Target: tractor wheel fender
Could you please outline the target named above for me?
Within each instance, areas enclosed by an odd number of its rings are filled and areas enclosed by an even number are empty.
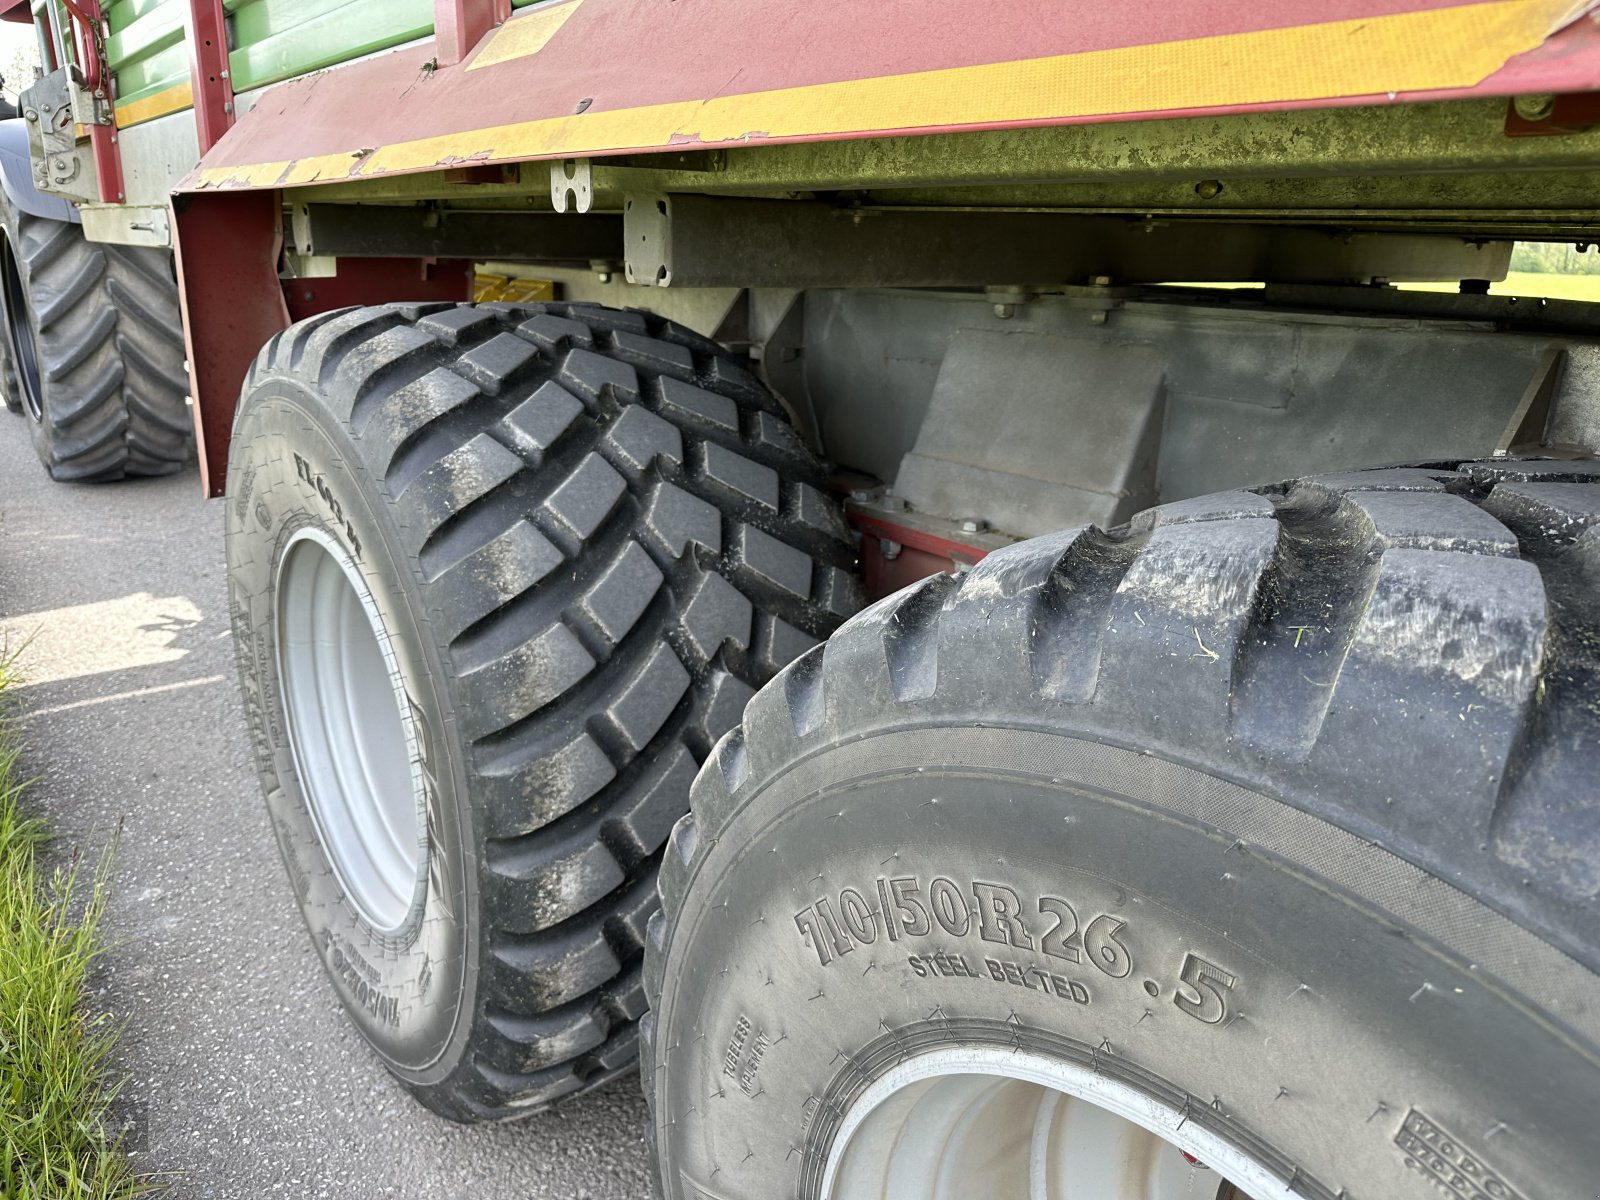
[[[79,224],[81,219],[75,207],[68,201],[41,193],[33,182],[26,122],[23,118],[0,121],[0,186],[15,207],[30,215]]]

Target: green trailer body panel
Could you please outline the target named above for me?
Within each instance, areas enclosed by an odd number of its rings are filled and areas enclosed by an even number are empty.
[[[428,35],[433,31],[433,0],[384,0],[380,5],[367,0],[227,0],[225,6],[230,14],[232,52],[229,57],[234,91],[245,91],[330,66]]]
[[[116,82],[119,102],[138,101],[189,81],[188,53],[184,43],[184,0],[114,0],[105,10],[111,32],[106,44],[107,59]]]
[[[229,19],[230,69],[234,91],[245,91],[304,74],[429,35],[433,28],[433,0],[224,0]],[[184,42],[186,0],[113,0],[105,9],[111,32],[107,42],[107,58],[116,82],[119,105],[139,101],[189,83],[189,58]]]

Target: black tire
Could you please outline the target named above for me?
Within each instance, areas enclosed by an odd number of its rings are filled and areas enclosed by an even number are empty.
[[[644,927],[656,908],[655,875],[668,831],[687,808],[690,779],[718,736],[736,724],[752,691],[858,607],[848,530],[818,471],[767,391],[714,345],[678,326],[640,313],[558,304],[394,306],[331,313],[295,325],[268,344],[252,367],[236,422],[228,482],[227,553],[242,688],[268,807],[305,918],[342,1002],[388,1066],[432,1110],[459,1121],[523,1114],[628,1071],[636,1060]],[[282,703],[273,603],[285,540],[310,526],[346,548],[382,614],[422,742],[427,779],[427,875],[403,929],[380,936],[343,895],[306,806]]]
[[[660,876],[665,908],[649,929],[644,1065],[667,1197],[810,1198],[850,1100],[896,1063],[936,1047],[1010,1046],[1119,1080],[1240,1150],[1298,1196],[1528,1200],[1592,1195],[1600,1055],[1600,477],[1596,462],[1497,462],[1361,472],[1165,505],[1112,532],[1083,528],[995,552],[962,578],[933,577],[864,611],[763,689],[696,779],[691,816],[678,823]]]
[[[26,411],[20,384],[11,350],[11,336],[7,334],[0,334],[0,390],[6,410],[14,414],[23,415]],[[0,290],[0,320],[7,319],[5,315],[3,290]]]
[[[102,482],[132,477],[168,475],[183,469],[193,456],[193,420],[188,406],[184,346],[177,286],[170,253],[162,250],[88,242],[80,225],[25,213],[0,192],[0,283],[3,287],[6,405],[29,416],[35,450],[51,477],[59,481]]]

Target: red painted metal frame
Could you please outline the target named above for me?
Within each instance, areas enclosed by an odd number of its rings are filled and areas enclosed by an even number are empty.
[[[202,156],[211,149],[235,123],[235,107],[230,72],[223,0],[188,0],[186,39],[190,57],[190,71],[195,117]]]
[[[0,21],[34,24],[31,8],[30,0],[0,0]]]
[[[200,468],[205,495],[215,497],[223,493],[234,412],[246,373],[258,350],[290,321],[277,271],[282,241],[281,199],[276,191],[212,195],[174,203],[174,244]]]
[[[860,568],[867,602],[874,602],[933,575],[953,573],[958,565],[946,558],[904,545],[893,558],[888,556],[877,538],[866,538],[861,545]]]
[[[510,18],[512,9],[511,0],[434,0],[437,59],[438,66],[451,66],[463,61],[488,32]]]
[[[989,551],[983,548],[956,541],[933,533],[852,509],[849,513],[849,522],[870,536],[888,539],[929,553],[942,559],[969,565],[983,558]]]
[[[118,143],[118,136],[115,126],[96,124],[90,127],[91,150],[95,163],[100,200],[107,203],[118,203],[125,199],[123,174]]]
[[[349,306],[404,301],[463,301],[472,299],[473,269],[469,261],[404,258],[339,259],[338,274],[330,277],[282,280],[291,319],[297,321],[319,313]]]
[[[346,306],[404,301],[463,301],[472,298],[472,272],[470,263],[410,258],[341,260],[335,277],[280,281],[278,269],[282,246],[281,194],[266,191],[183,197],[174,202],[174,240],[202,484],[207,497],[223,495],[235,408],[250,365],[263,344],[295,320]]]
[[[849,524],[861,532],[861,567],[868,600],[874,601],[931,575],[952,572],[970,566],[985,557],[990,551],[859,511],[852,506],[846,511]],[[891,557],[884,552],[883,540],[895,543],[900,549]]]

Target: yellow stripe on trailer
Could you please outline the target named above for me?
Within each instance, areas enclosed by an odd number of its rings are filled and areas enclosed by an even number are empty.
[[[500,26],[470,63],[466,70],[476,70],[536,54],[541,50],[577,9],[582,0],[572,0],[565,4],[542,6]]]
[[[115,109],[117,128],[125,128],[185,109],[193,107],[192,85],[186,81],[137,100],[116,103]]]

